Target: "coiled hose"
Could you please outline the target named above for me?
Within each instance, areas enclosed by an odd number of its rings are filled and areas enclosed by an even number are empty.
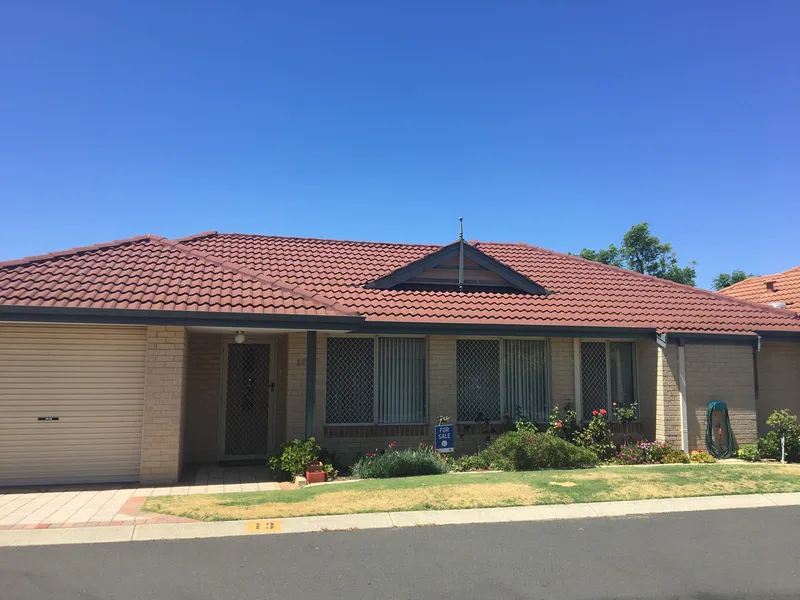
[[[715,458],[731,458],[734,454],[735,442],[729,416],[727,405],[725,402],[715,401],[709,402],[707,413],[706,440],[707,451]],[[713,434],[712,413],[716,411],[724,412],[725,426],[727,430],[727,444],[723,448],[720,439],[720,446],[715,445],[713,439]]]

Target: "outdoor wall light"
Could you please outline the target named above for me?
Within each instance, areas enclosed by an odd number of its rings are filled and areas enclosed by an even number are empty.
[[[234,337],[234,341],[238,344],[242,344],[245,340],[245,336],[243,332],[241,331],[237,331]]]

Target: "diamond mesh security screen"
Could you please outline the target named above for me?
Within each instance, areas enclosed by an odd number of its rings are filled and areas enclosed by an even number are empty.
[[[374,338],[348,338],[330,337],[327,342],[326,399],[326,424],[372,424],[374,420],[374,395],[375,389],[374,370]]]
[[[608,397],[608,376],[606,352],[606,342],[582,342],[580,346],[581,362],[581,391],[583,419],[587,420],[591,418],[593,410],[608,409],[609,402]]]
[[[543,340],[521,340],[505,339],[503,343],[504,383],[505,409],[514,419],[527,420],[539,423],[546,423],[548,419],[547,343]]]
[[[609,346],[611,393],[611,400],[619,406],[626,406],[635,402],[635,382],[634,343],[628,342],[610,342]],[[637,407],[637,418],[638,416],[638,405]]]
[[[457,340],[457,418],[458,422],[493,421],[501,421],[500,360],[500,340]]]
[[[268,417],[270,386],[270,344],[231,344],[228,349],[227,380],[225,415],[225,456],[267,455],[268,451]]]

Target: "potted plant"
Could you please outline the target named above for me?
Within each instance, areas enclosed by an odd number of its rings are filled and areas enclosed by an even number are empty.
[[[317,483],[321,483],[325,481],[326,475],[322,461],[312,461],[307,464],[306,471],[306,479],[308,484]]]

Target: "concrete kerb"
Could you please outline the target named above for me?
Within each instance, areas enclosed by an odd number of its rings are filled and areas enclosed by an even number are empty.
[[[285,518],[254,521],[236,521],[171,524],[128,525],[115,527],[0,531],[0,547],[190,539],[226,537],[249,535],[361,530],[425,526],[511,522],[529,522],[574,519],[618,517],[666,513],[785,506],[800,506],[800,493],[787,493],[681,498],[559,505],[550,505],[452,510],[395,512]],[[260,529],[259,524],[272,523],[270,527]]]

